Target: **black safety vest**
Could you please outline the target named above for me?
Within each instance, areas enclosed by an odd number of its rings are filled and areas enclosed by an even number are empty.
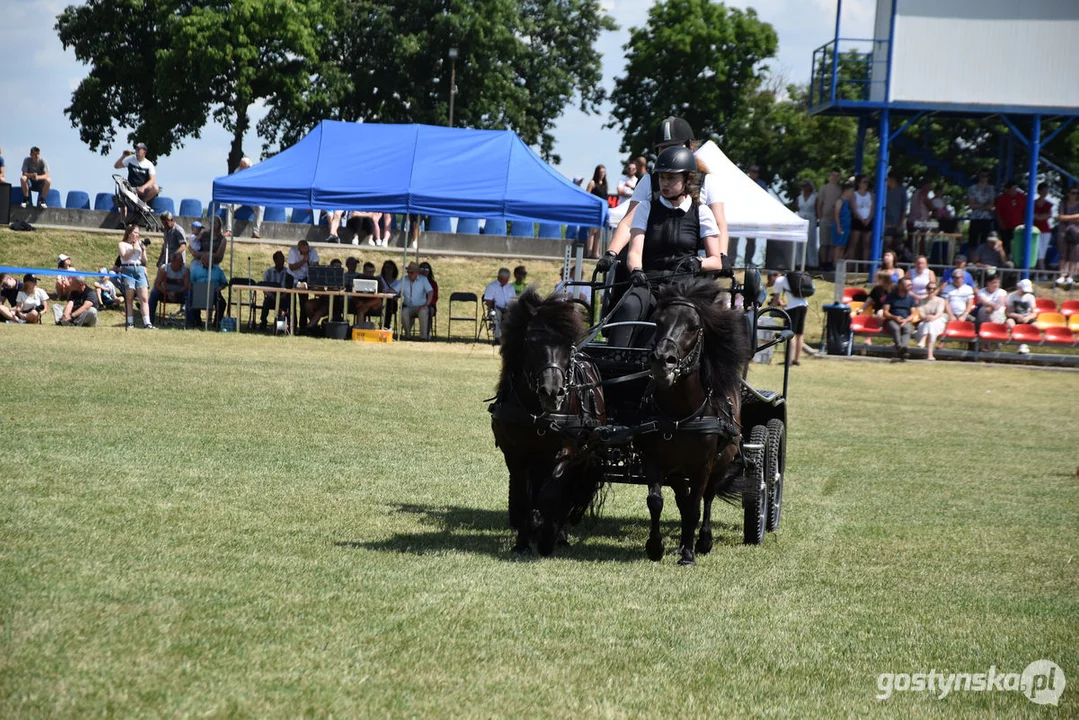
[[[698,252],[703,246],[700,235],[699,204],[693,200],[688,211],[668,208],[657,199],[650,204],[649,215],[644,238],[642,256],[642,269],[646,272],[675,270],[682,261]]]

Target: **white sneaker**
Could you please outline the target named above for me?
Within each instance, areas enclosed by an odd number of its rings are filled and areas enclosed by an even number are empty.
[[[44,202],[40,202],[38,206],[42,209],[47,209],[48,205]]]
[[[410,248],[413,249],[417,249],[418,247],[418,241],[413,240],[410,244]]]
[[[1029,346],[1026,344],[1021,344],[1018,349],[1018,354],[1029,354],[1030,352]]]
[[[27,202],[22,202],[19,207],[24,209],[28,206]]]
[[[376,246],[379,244],[373,237],[369,237],[366,243],[370,246]]]
[[[1074,286],[1075,282],[1073,278],[1072,277],[1068,277],[1065,282],[1065,286],[1070,289]]]
[[[359,245],[359,242],[358,237],[356,237],[354,236],[351,242],[351,244],[355,245]]]
[[[1066,276],[1062,275],[1056,279],[1054,284],[1058,286],[1064,286],[1066,282]]]

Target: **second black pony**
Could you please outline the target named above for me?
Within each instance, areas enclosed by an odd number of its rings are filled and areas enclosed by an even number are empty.
[[[584,323],[577,305],[557,298],[542,299],[534,288],[528,288],[511,307],[502,327],[502,368],[494,405],[490,407],[495,444],[502,450],[509,473],[509,520],[517,535],[513,551],[527,554],[534,538],[540,554],[549,555],[557,542],[565,540],[566,527],[581,520],[600,488],[593,455],[586,442],[590,429],[607,422],[599,375],[593,363],[577,351],[576,344],[584,335]]]

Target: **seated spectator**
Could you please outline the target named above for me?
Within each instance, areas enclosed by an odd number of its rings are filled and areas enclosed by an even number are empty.
[[[305,328],[308,332],[313,331],[317,328],[321,320],[329,314],[331,303],[331,296],[323,295],[315,295],[305,302],[305,309],[308,320]],[[329,267],[342,267],[341,261],[335,258],[329,263]],[[338,311],[333,319],[337,320],[341,319],[339,314],[344,303],[337,303]]]
[[[1010,329],[1018,324],[1031,324],[1036,320],[1038,313],[1032,282],[1028,279],[1022,279],[1015,290],[1006,296],[1005,310],[1006,322]]]
[[[958,267],[952,271],[952,281],[944,287],[941,293],[946,302],[946,309],[949,320],[975,321],[973,313],[974,308],[975,292],[973,286],[965,282],[966,271]]]
[[[47,161],[41,157],[39,148],[35,146],[30,149],[30,155],[23,160],[20,182],[24,199],[19,207],[26,208],[31,200],[31,192],[38,192],[38,207],[47,208],[46,200],[51,186],[51,178]]]
[[[261,226],[263,219],[265,210],[265,206],[252,206],[253,220],[251,237],[257,239],[261,237]],[[229,234],[232,235],[235,212],[242,206],[239,204],[225,204],[226,212],[226,224]],[[251,167],[253,163],[251,159],[245,156],[241,160],[235,172],[240,172]]]
[[[146,143],[136,143],[134,151],[125,149],[120,159],[115,162],[114,169],[121,169],[126,168],[128,173],[128,181],[135,190],[140,199],[148,205],[160,193],[161,189],[156,183],[156,169],[153,162],[147,159],[147,148]],[[122,207],[122,216],[124,215]]]
[[[345,261],[345,280],[346,286],[351,287],[350,282],[350,276],[358,276],[357,268],[359,267],[359,260],[354,256],[348,256]]]
[[[150,322],[154,323],[157,316],[157,307],[162,301],[179,305],[185,304],[190,287],[190,272],[184,263],[183,256],[175,253],[171,258],[168,264],[160,266],[155,277],[153,288],[149,296],[149,304]]]
[[[95,291],[85,283],[83,278],[75,276],[71,278],[70,289],[67,302],[62,305],[58,302],[52,306],[55,321],[57,325],[70,326],[97,326],[98,310],[96,303],[97,296]]]
[[[1013,268],[1013,263],[1009,261],[1003,247],[1003,243],[995,231],[989,233],[986,242],[974,249],[972,253],[972,260],[975,266],[981,268]]]
[[[977,290],[977,285],[971,273],[967,270],[968,260],[966,256],[962,254],[957,254],[954,259],[953,268],[949,271],[942,273],[941,281],[945,283],[945,289],[949,280],[953,277],[956,270],[961,270],[963,274],[963,278],[966,285],[970,286],[973,290]]]
[[[506,268],[501,268],[498,272],[497,279],[488,284],[484,290],[483,299],[493,330],[495,345],[500,344],[501,336],[501,326],[510,303],[517,297],[510,282],[510,271]]]
[[[311,247],[307,240],[300,240],[295,247],[290,248],[286,260],[286,287],[291,288],[295,287],[305,289],[307,285],[308,271],[309,266],[319,264],[319,257],[317,249]],[[309,297],[304,293],[297,296],[300,315],[300,327],[307,326],[306,305]]]
[[[55,290],[58,300],[64,300],[68,297],[72,283],[72,276],[57,276],[55,283]],[[57,269],[62,270],[73,270],[71,259],[67,254],[60,254],[58,257]]]
[[[357,246],[362,235],[368,235],[367,244],[374,246],[388,246],[389,233],[384,231],[383,215],[389,215],[379,212],[352,212],[346,225],[354,232],[352,243]]]
[[[513,273],[514,279],[513,286],[515,294],[519,297],[524,291],[527,286],[526,280],[527,278],[527,271],[524,265],[515,266]]]
[[[418,315],[420,321],[421,339],[425,341],[429,339],[429,321],[430,309],[434,296],[434,289],[428,280],[426,276],[420,274],[420,267],[412,261],[406,268],[406,277],[399,281],[395,288],[400,297],[401,306],[400,310],[402,327],[402,335],[407,337],[412,335],[413,322]]]
[[[363,322],[367,315],[376,311],[382,306],[383,299],[375,297],[369,298],[360,297],[350,298],[350,312],[354,313],[356,323]],[[357,277],[367,279],[379,280],[377,292],[383,292],[382,283],[376,276],[374,263],[369,262],[365,262],[362,267],[362,271]]]
[[[285,265],[285,255],[280,251],[276,251],[273,256],[274,266],[266,270],[260,284],[267,287],[280,288],[287,287],[288,274]],[[259,329],[265,331],[267,327],[267,317],[271,311],[275,311],[275,316],[283,312],[287,314],[288,310],[288,302],[287,295],[282,294],[279,305],[278,293],[272,292],[264,292]]]
[[[919,301],[917,306],[919,321],[916,329],[915,338],[918,345],[927,349],[927,360],[935,360],[934,352],[937,339],[943,332],[947,323],[945,301],[937,293],[938,287],[935,281],[927,285],[927,296]]]
[[[186,262],[187,238],[170,211],[161,212],[160,218],[163,228],[163,244],[157,263],[158,268],[168,264],[173,255],[179,255]]]
[[[98,298],[98,305],[100,308],[107,309],[114,307],[119,301],[120,294],[117,288],[110,278],[109,272],[108,268],[103,267],[99,269],[100,276],[94,284],[94,288]]]
[[[215,312],[211,321],[216,326],[224,314],[226,307],[226,302],[222,293],[222,288],[228,287],[228,280],[224,272],[218,264],[214,263],[209,274],[200,262],[192,262],[188,269],[191,293],[194,293],[196,284],[211,282],[213,289],[213,304]],[[187,324],[194,326],[202,323],[201,311],[191,308],[192,303],[190,301],[186,303],[188,307]]]
[[[223,260],[227,245],[228,234],[222,228],[221,218],[214,217],[211,223],[211,228],[203,228],[196,239],[189,243],[193,258],[192,265],[200,264],[204,268],[211,263],[216,266]]]
[[[1006,307],[1007,293],[1000,286],[1000,273],[992,273],[987,278],[986,287],[978,291],[977,296],[978,308],[977,315],[979,324],[985,322],[1004,323],[1006,319]]]
[[[911,316],[918,299],[910,292],[911,282],[910,278],[901,278],[893,291],[885,298],[883,313],[885,330],[891,335],[895,346],[895,356],[892,362],[905,362],[908,355],[908,346],[911,338],[913,325]]]
[[[398,266],[391,260],[387,260],[383,264],[379,275],[380,293],[394,294],[399,274]],[[397,312],[398,302],[396,297],[386,301],[383,321],[386,329],[391,329]]]
[[[144,329],[155,329],[150,319],[150,311],[148,299],[149,283],[146,271],[147,257],[147,243],[141,240],[139,227],[135,224],[131,224],[127,228],[122,239],[118,244],[118,250],[121,260],[120,274],[123,278],[126,313],[126,329],[134,327],[133,317],[134,301],[137,297],[142,314]]]
[[[14,307],[17,301],[18,292],[22,289],[22,283],[18,281],[16,277],[3,273],[0,277],[0,304],[6,300],[12,308]]]
[[[438,284],[435,278],[432,267],[429,262],[425,261],[420,263],[420,274],[427,278],[433,289],[433,298],[430,307],[428,322],[428,336],[436,321],[437,307],[439,296]]]
[[[893,283],[897,282],[904,275],[904,271],[896,266],[896,257],[894,252],[889,250],[884,252],[882,256],[880,269],[889,271]]]
[[[929,269],[927,257],[923,255],[919,255],[915,261],[915,266],[913,270],[910,274],[912,281],[912,286],[911,291],[917,298],[921,299],[927,296],[927,292],[926,288],[931,281],[937,284],[937,278],[933,270]]]
[[[40,324],[42,314],[48,311],[48,292],[38,286],[39,279],[34,275],[29,273],[24,276],[22,289],[18,292],[14,308],[8,309],[0,306],[0,316],[12,322],[30,324]]]

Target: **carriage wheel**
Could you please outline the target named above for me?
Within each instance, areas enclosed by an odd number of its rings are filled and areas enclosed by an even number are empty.
[[[749,444],[760,447],[748,449],[743,446],[743,453],[745,464],[745,471],[746,488],[743,492],[742,499],[744,511],[744,544],[758,545],[763,542],[766,529],[769,492],[765,477],[765,449],[767,444],[768,432],[767,427],[758,425],[753,427],[750,434]]]
[[[773,419],[767,422],[768,437],[765,449],[765,464],[766,478],[769,488],[766,530],[772,532],[776,531],[779,524],[782,504],[783,486],[783,481],[785,470],[786,435],[783,420]]]

